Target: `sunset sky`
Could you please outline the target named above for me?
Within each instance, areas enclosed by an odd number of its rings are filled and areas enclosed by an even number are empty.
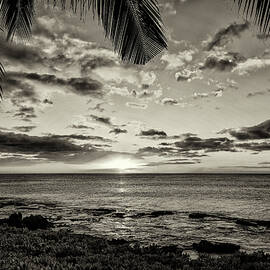
[[[122,63],[112,49],[111,43],[104,38],[103,29],[97,25],[90,14],[85,22],[68,12],[58,9],[39,7],[33,29],[33,36],[29,42],[8,44],[2,38],[1,43],[0,59],[7,72],[6,80],[2,83],[4,98],[0,106],[0,173],[63,172],[89,173],[94,172],[198,173],[203,172],[270,172],[270,40],[264,38],[253,24],[245,21],[238,13],[232,1],[214,0],[159,0],[169,44],[168,48],[144,67]]]

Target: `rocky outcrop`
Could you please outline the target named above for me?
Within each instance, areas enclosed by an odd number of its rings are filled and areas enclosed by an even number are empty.
[[[27,228],[30,230],[45,229],[51,228],[53,225],[52,223],[47,220],[47,219],[40,215],[31,215],[27,217],[22,218],[22,214],[20,213],[14,213],[10,215],[9,218],[0,220],[0,225],[3,224],[7,224],[8,226],[20,228],[26,227]]]
[[[239,245],[234,244],[230,243],[226,243],[210,242],[206,240],[202,240],[198,243],[194,243],[193,246],[194,249],[199,252],[208,253],[227,254],[231,254],[236,252],[239,251],[240,247]]]
[[[46,229],[50,228],[52,227],[52,223],[47,220],[47,219],[40,215],[31,215],[31,216],[23,218],[22,222],[24,227],[28,228],[29,230]]]

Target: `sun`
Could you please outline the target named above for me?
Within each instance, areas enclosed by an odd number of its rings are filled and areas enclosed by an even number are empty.
[[[106,161],[105,160],[102,167],[106,169],[116,169],[120,171],[125,171],[129,169],[134,169],[138,168],[140,164],[135,160],[131,158],[121,157],[116,157]]]

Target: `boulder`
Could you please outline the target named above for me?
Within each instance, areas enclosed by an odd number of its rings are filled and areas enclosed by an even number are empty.
[[[189,218],[196,219],[202,219],[208,216],[206,213],[194,212],[196,213],[191,213],[189,214]]]
[[[11,214],[7,220],[7,224],[10,226],[19,228],[23,227],[22,224],[22,214],[20,213],[15,213]]]
[[[40,215],[31,215],[28,217],[23,218],[22,222],[24,227],[28,228],[30,230],[44,229],[48,229],[48,228],[52,227],[52,223],[50,222],[45,218]]]
[[[255,227],[259,225],[255,222],[245,219],[237,219],[236,221],[236,225],[237,224],[245,226],[251,226]]]
[[[171,215],[175,214],[175,212],[171,211],[163,210],[159,210],[161,211],[154,211],[149,214],[150,217],[154,217],[155,218],[160,216]]]
[[[201,252],[207,253],[226,254],[230,254],[239,251],[240,247],[240,246],[235,244],[229,243],[219,243],[217,242],[213,243],[206,240],[202,240],[198,243],[193,243],[193,247],[196,251]]]

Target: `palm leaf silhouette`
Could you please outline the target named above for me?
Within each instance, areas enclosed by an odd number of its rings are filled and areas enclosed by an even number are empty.
[[[78,10],[81,18],[84,18],[86,14],[89,10],[92,10],[93,14],[103,26],[105,31],[105,36],[112,41],[115,51],[117,51],[122,60],[130,62],[134,64],[145,64],[165,48],[167,48],[167,41],[163,29],[163,25],[156,0],[69,0],[70,8],[76,13]],[[67,1],[65,0],[47,0],[55,5],[59,3],[65,10]]]
[[[29,38],[31,34],[31,31],[34,14],[34,0],[0,0],[0,17],[2,25],[7,32],[7,40],[12,40],[16,33],[21,39]]]
[[[270,17],[270,0],[234,0],[235,3],[237,3],[240,12],[241,12],[245,15],[248,20],[253,20],[253,21],[259,28],[260,32],[265,33],[269,33]]]

